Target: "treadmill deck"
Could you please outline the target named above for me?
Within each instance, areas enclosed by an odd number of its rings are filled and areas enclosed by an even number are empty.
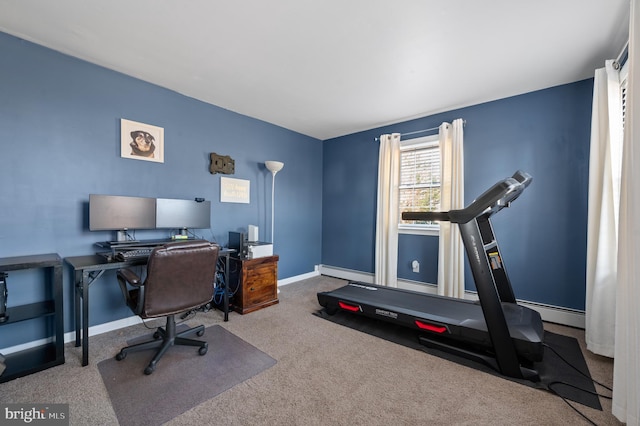
[[[318,302],[330,313],[343,309],[358,314],[391,322],[395,322],[422,331],[438,334],[445,338],[464,341],[490,349],[492,345],[481,305],[477,302],[461,299],[457,299],[407,290],[356,282],[352,282],[345,286],[329,292],[318,293]],[[539,313],[526,307],[511,303],[501,303],[509,331],[518,355],[530,361],[538,361],[542,359],[543,348],[542,344],[544,332]]]

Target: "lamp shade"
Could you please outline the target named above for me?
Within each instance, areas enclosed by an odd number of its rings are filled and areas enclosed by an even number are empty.
[[[268,170],[269,170],[274,174],[278,172],[284,167],[284,163],[283,162],[275,161],[265,161],[265,165]]]

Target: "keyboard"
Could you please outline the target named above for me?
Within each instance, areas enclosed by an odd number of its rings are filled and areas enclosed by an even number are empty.
[[[148,258],[154,248],[141,248],[139,249],[135,249],[131,250],[121,251],[116,254],[116,259],[120,261],[124,261],[131,260]]]

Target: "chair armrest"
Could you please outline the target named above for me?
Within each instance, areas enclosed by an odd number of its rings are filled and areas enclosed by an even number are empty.
[[[131,270],[129,269],[121,269],[117,271],[118,276],[122,277],[125,281],[134,286],[138,287],[142,285],[142,282],[139,276]]]
[[[127,269],[117,270],[116,277],[127,305],[137,316],[142,312],[144,296],[144,284],[138,275],[131,270]],[[127,284],[128,284],[135,288],[129,290]]]

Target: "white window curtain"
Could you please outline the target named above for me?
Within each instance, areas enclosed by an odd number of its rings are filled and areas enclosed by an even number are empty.
[[[618,224],[622,159],[623,123],[619,71],[616,63],[612,60],[605,62],[605,68],[595,70],[589,170],[589,189],[588,214],[585,335],[588,349],[597,354],[609,357],[614,357],[615,309],[617,270]]]
[[[400,169],[400,142],[401,136],[398,132],[393,134],[384,134],[380,138],[378,177],[377,211],[375,257],[375,271],[374,284],[397,287],[398,230],[398,208]]]
[[[463,119],[456,119],[451,124],[443,123],[439,130],[439,140],[441,155],[441,211],[464,208],[464,168],[463,145]],[[439,236],[438,283],[438,294],[450,297],[463,298],[465,289],[464,282],[464,249],[458,226],[449,222],[439,222],[440,231]]]
[[[640,299],[640,223],[640,109],[636,110],[635,105],[638,101],[638,96],[634,93],[640,81],[640,0],[631,0],[630,33],[628,62],[629,68],[627,99],[627,107],[624,136],[619,230],[618,261],[616,296],[616,310],[615,349],[612,412],[619,420],[630,425],[640,425],[640,310],[638,306]]]

